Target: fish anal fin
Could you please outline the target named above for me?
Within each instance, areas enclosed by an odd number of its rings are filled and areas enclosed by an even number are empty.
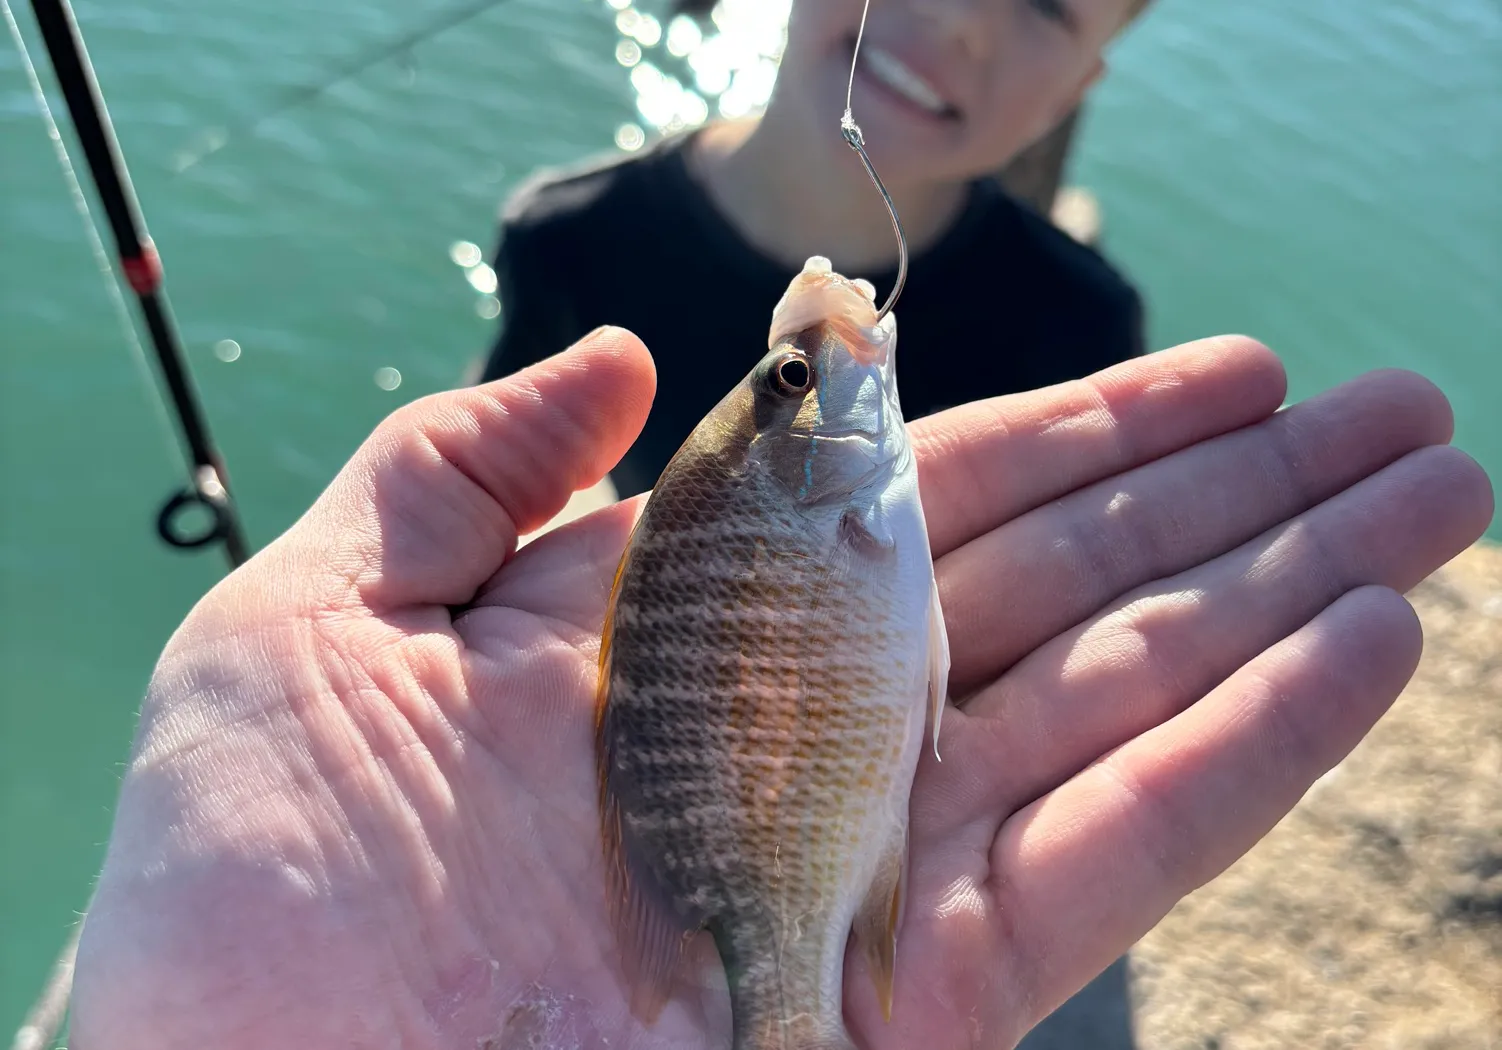
[[[907,831],[903,826],[893,837],[882,857],[870,887],[854,920],[853,931],[865,954],[884,1020],[891,1021],[897,935],[905,912],[908,859]]]
[[[948,683],[951,667],[951,658],[946,626],[940,600],[936,576],[932,583],[929,610],[928,677],[928,695],[932,728],[932,739],[935,758],[942,761],[937,750],[941,720],[948,698]]]

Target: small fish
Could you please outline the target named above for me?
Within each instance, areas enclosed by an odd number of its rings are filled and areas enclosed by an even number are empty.
[[[948,680],[949,652],[911,448],[895,387],[895,317],[877,318],[872,286],[835,274],[828,260],[814,256],[794,279],[773,313],[768,353],[696,428],[665,469],[632,533],[617,574],[603,631],[597,716],[597,753],[610,903],[637,1016],[650,1024],[673,993],[690,939],[707,929],[724,964],[731,998],[735,1050],[849,1050],[853,1045],[842,1020],[844,954],[852,931],[866,954],[884,1012],[890,1020],[897,931],[903,915],[909,795],[930,710],[935,751]]]

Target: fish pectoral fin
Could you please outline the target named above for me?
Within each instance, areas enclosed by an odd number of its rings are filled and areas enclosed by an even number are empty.
[[[931,589],[929,612],[928,677],[928,693],[932,725],[932,737],[935,759],[942,761],[938,753],[938,743],[941,720],[948,697],[948,683],[951,666],[951,659],[946,627],[935,576]]]
[[[841,535],[850,546],[868,555],[891,551],[895,548],[895,538],[890,523],[882,512],[880,502],[874,500],[866,505],[853,504],[841,515],[840,526]]]
[[[905,912],[908,859],[908,837],[905,825],[893,837],[890,845],[883,855],[875,876],[853,923],[854,932],[865,953],[884,1019],[890,1022],[892,1009],[897,935]]]

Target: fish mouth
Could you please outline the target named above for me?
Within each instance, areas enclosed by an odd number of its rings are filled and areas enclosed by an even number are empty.
[[[832,335],[860,366],[881,368],[887,365],[892,337],[895,332],[895,319],[891,314],[878,318],[874,286],[865,279],[850,279],[834,272],[828,258],[814,255],[794,278],[774,309],[767,346],[773,350],[781,341],[791,341],[796,345],[805,339],[820,341]]]
[[[836,330],[839,340],[853,359],[863,367],[880,369],[887,364],[890,333],[890,327],[883,322],[869,327],[859,325],[846,320],[829,322]]]

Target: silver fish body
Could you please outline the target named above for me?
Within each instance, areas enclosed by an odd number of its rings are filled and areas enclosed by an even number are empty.
[[[713,936],[730,986],[736,1050],[830,1050],[851,1046],[842,1018],[844,954],[852,929],[866,950],[883,1003],[889,1007],[905,874],[908,797],[932,706],[935,741],[949,662],[914,461],[895,388],[895,320],[876,326],[869,291],[812,259],[775,312],[770,352],[697,428],[663,473],[628,544],[612,596],[602,649],[598,736],[603,820],[613,909],[639,1012],[650,1019],[670,994],[687,938],[706,928]]]

